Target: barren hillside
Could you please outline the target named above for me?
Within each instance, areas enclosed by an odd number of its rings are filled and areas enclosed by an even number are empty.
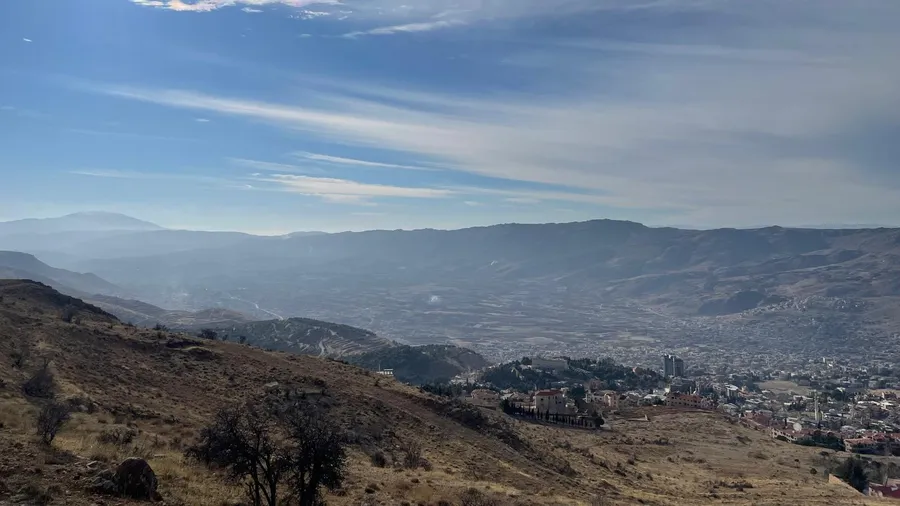
[[[591,431],[532,424],[429,396],[415,389],[346,364],[313,357],[265,351],[230,342],[210,342],[179,335],[126,326],[104,311],[30,281],[0,281],[0,485],[0,504],[99,504],[101,500],[85,492],[85,485],[97,468],[135,454],[146,457],[160,479],[160,492],[168,505],[213,506],[236,503],[242,492],[216,474],[184,462],[180,452],[218,408],[265,392],[291,388],[319,398],[346,432],[351,443],[349,475],[339,493],[327,495],[330,504],[460,504],[461,493],[472,487],[501,504],[678,504],[805,505],[863,504],[863,497],[838,485],[829,485],[823,476],[823,458],[814,450],[775,441],[763,434],[736,425],[713,413],[669,411],[663,408],[611,418],[610,429]],[[24,397],[20,385],[46,359],[55,373],[59,396],[80,410],[48,449],[38,444],[32,432],[37,400]],[[428,466],[411,470],[390,465],[400,459],[399,448],[413,441],[421,445]],[[133,442],[113,444],[108,435],[114,429],[138,431]],[[369,456],[380,451],[387,455],[388,467],[375,467]],[[19,353],[26,357],[16,367],[12,358]],[[627,421],[645,413],[651,421]]]

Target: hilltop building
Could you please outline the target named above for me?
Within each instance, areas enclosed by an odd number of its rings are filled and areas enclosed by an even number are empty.
[[[541,390],[534,393],[534,405],[536,412],[540,413],[561,414],[566,413],[566,401],[562,390]]]

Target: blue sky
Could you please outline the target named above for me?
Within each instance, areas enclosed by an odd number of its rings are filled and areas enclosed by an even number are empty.
[[[609,218],[695,227],[874,223],[900,225],[900,32],[900,3],[893,0],[371,0],[7,0],[0,5],[0,220],[52,216],[89,209],[121,212],[172,227],[276,233],[300,230],[356,230],[376,228],[449,228],[505,222],[541,222]]]

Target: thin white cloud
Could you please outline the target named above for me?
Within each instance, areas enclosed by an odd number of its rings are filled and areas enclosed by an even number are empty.
[[[200,123],[206,123],[210,122],[210,120],[206,118],[195,118],[194,121]]]
[[[504,199],[505,202],[517,204],[536,204],[541,203],[541,200],[536,198],[530,197],[508,197]]]
[[[374,35],[391,35],[401,33],[413,33],[426,32],[453,27],[464,24],[462,21],[454,20],[437,20],[439,21],[422,22],[380,27],[374,28],[369,30],[352,32],[342,35],[347,38],[356,38],[361,36]]]
[[[273,172],[287,172],[305,174],[310,174],[323,173],[320,169],[313,167],[272,162],[239,158],[229,158],[228,161],[234,164],[259,170]],[[251,175],[254,176],[260,176],[259,172]]]
[[[262,10],[249,7],[245,7],[241,9],[241,10],[246,13],[261,13],[264,11]]]
[[[439,169],[427,167],[377,162],[341,157],[305,152],[296,152],[295,156],[308,160],[316,162],[323,162],[331,164],[357,166],[371,168],[400,169],[406,170],[429,171],[434,171]]]
[[[189,12],[210,12],[221,8],[239,5],[246,5],[245,12],[260,12],[255,7],[267,5],[281,4],[286,6],[300,8],[312,5],[338,5],[340,0],[193,0],[131,0],[131,2],[142,6],[160,8],[176,11]]]
[[[257,178],[256,181],[273,184],[281,187],[285,191],[311,196],[319,197],[329,201],[347,203],[358,203],[367,202],[372,198],[416,198],[421,199],[442,198],[451,196],[454,192],[444,189],[396,186],[377,184],[369,184],[351,180],[286,174],[273,174]]]
[[[28,38],[23,38],[22,40],[27,43],[29,43],[33,42],[33,40]]]
[[[315,19],[321,17],[329,16],[331,14],[329,12],[321,11],[305,10],[301,10],[299,13],[289,16],[294,19],[308,20]]]
[[[149,172],[107,169],[79,169],[70,171],[69,174],[91,177],[110,179],[133,180],[187,181],[201,183],[227,184],[230,185],[234,183],[226,179],[217,177],[193,174],[155,172]]]

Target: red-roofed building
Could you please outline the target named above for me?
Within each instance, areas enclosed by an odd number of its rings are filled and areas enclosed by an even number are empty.
[[[867,495],[875,497],[882,497],[900,499],[900,486],[896,485],[882,485],[869,483]]]

